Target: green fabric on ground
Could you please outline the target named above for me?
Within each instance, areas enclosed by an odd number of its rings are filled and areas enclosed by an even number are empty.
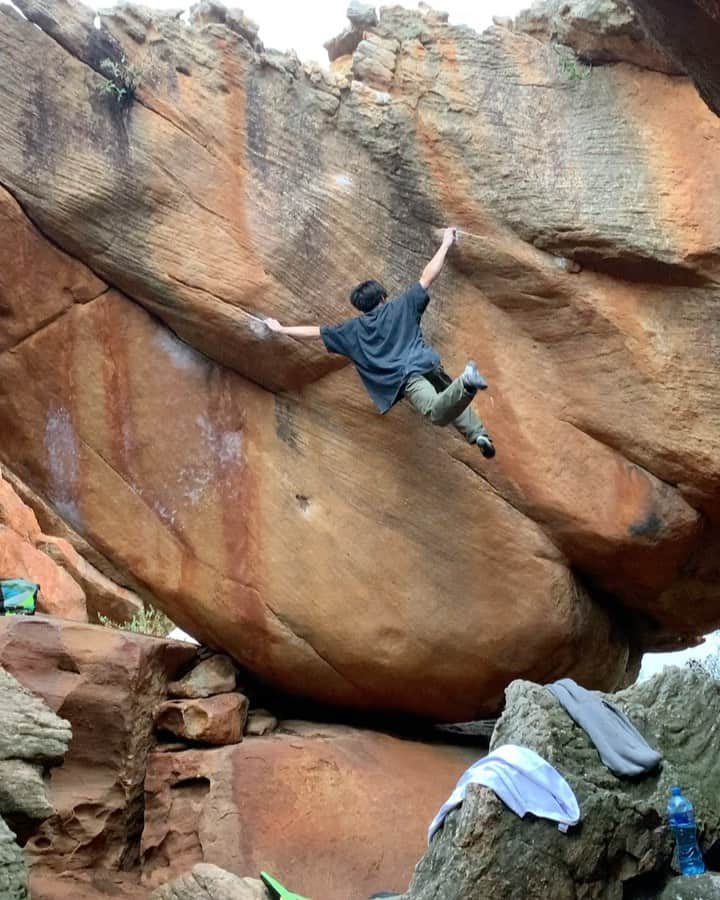
[[[260,876],[264,884],[270,889],[273,900],[310,900],[300,895],[292,892],[287,889],[275,879],[267,873],[263,871]]]

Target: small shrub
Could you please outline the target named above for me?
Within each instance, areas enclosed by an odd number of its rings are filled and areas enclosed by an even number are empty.
[[[581,62],[570,47],[561,44],[553,43],[551,46],[558,57],[560,73],[563,79],[567,81],[574,81],[583,80],[589,76],[592,70],[592,67]]]
[[[101,61],[100,68],[108,76],[99,89],[100,93],[112,96],[121,105],[126,105],[131,102],[140,83],[141,73],[140,69],[128,63],[127,59],[123,56],[119,62],[106,58]]]
[[[99,613],[98,618],[101,624],[107,627],[158,637],[165,637],[175,628],[175,624],[161,611],[152,607],[146,607],[143,611],[137,614],[128,622],[118,623]]]

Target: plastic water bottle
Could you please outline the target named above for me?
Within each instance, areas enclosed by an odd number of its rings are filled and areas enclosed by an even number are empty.
[[[705,867],[697,839],[697,832],[693,806],[687,798],[683,796],[679,787],[673,787],[670,799],[667,807],[668,821],[676,842],[677,861],[678,867],[682,875],[698,875],[705,872]]]

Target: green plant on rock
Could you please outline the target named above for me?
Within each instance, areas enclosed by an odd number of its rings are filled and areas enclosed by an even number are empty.
[[[592,70],[592,66],[586,64],[581,61],[570,47],[556,43],[552,43],[551,46],[558,57],[560,74],[564,81],[576,81],[583,80],[589,76]]]
[[[165,637],[176,627],[172,620],[161,611],[149,605],[141,612],[133,616],[131,620],[124,623],[118,623],[103,615],[98,613],[99,622],[106,627],[159,637]]]
[[[134,97],[140,82],[142,72],[139,67],[129,64],[124,55],[119,62],[106,58],[101,61],[100,67],[107,77],[98,90],[102,94],[111,96],[121,105],[128,105]]]

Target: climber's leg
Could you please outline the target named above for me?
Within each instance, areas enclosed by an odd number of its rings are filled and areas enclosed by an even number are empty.
[[[469,443],[477,445],[486,458],[492,458],[496,453],[491,439],[482,422],[469,405],[453,420],[452,424]],[[454,382],[441,366],[426,375],[425,379],[435,391],[436,395],[447,389]],[[432,399],[428,394],[428,398],[424,405],[426,409]],[[427,393],[426,389],[421,386],[417,392]],[[429,414],[420,409],[424,415]]]
[[[473,444],[477,443],[477,438],[483,436],[487,437],[488,434],[481,420],[469,406],[451,423],[458,431],[469,443]]]
[[[438,393],[428,379],[423,376],[414,376],[405,387],[404,394],[416,410],[429,419],[434,425],[445,426],[455,421],[468,407],[475,395],[475,391],[466,389],[462,375],[453,381],[446,389]]]
[[[484,457],[489,459],[494,457],[496,452],[492,441],[482,422],[472,409],[468,407],[462,414],[453,421],[454,426],[466,439],[469,443],[477,445],[480,449]]]

